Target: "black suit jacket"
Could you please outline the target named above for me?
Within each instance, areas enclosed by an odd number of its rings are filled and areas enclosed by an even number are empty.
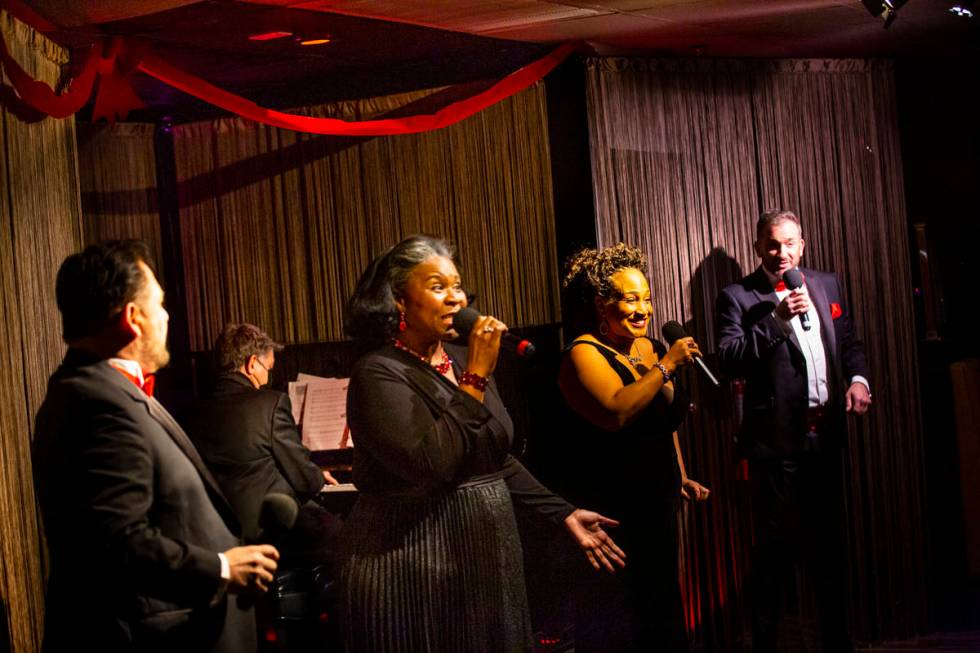
[[[208,466],[217,479],[242,524],[246,538],[258,537],[260,507],[264,497],[271,492],[289,494],[302,504],[314,496],[324,485],[322,471],[310,460],[310,452],[301,442],[292,413],[290,399],[283,393],[265,389],[256,389],[243,374],[236,371],[221,375],[210,397],[197,403],[186,421],[187,430]]]
[[[47,595],[44,651],[254,651],[256,646],[254,615],[224,595],[214,604],[221,584],[219,553],[239,544],[237,520],[188,438],[166,410],[105,361],[79,351],[69,350],[62,365],[50,378],[47,395],[37,415],[33,457],[35,482],[49,547],[51,567]]]
[[[773,313],[779,301],[764,271],[760,269],[722,290],[717,300],[718,355],[723,369],[731,376],[745,378],[744,416],[739,445],[742,454],[755,458],[793,455],[803,451],[806,430],[806,412],[808,405],[808,387],[805,360],[795,333],[786,334]],[[844,410],[844,395],[854,375],[870,378],[865,354],[843,302],[837,277],[831,274],[802,268],[812,305],[818,313],[827,364],[830,426],[821,436],[821,447],[842,446],[845,437]]]

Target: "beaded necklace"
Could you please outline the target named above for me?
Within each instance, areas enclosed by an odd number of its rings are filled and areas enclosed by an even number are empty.
[[[393,345],[398,349],[413,355],[424,363],[433,367],[440,375],[446,375],[451,367],[453,361],[445,350],[442,351],[442,361],[434,365],[431,360],[418,353],[396,338],[393,341]]]

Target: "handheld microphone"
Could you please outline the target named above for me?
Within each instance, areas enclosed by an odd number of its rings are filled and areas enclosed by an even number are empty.
[[[501,341],[501,348],[506,350],[521,358],[528,359],[534,355],[536,347],[528,340],[524,339],[509,332],[504,332]],[[481,316],[479,312],[471,308],[463,308],[453,315],[453,327],[462,338],[468,336],[472,330],[477,320]]]
[[[793,268],[783,272],[783,280],[788,290],[795,290],[801,288],[804,284],[804,276],[798,268]],[[808,313],[800,313],[799,317],[802,328],[806,331],[810,330],[811,326]]]
[[[270,544],[279,548],[279,543],[288,532],[294,527],[299,511],[299,506],[296,500],[290,496],[282,493],[269,493],[263,498],[260,508],[258,523],[259,529],[258,533],[254,538],[254,543],[261,544]],[[249,609],[254,605],[255,596],[251,594],[238,594],[237,603],[241,609]]]
[[[687,335],[682,325],[676,321],[669,321],[663,325],[661,332],[663,336],[671,346],[678,340],[687,336]],[[720,384],[719,382],[700,357],[695,357],[694,361],[712,384],[717,388]]]
[[[258,542],[275,545],[282,537],[292,529],[298,516],[299,508],[297,501],[290,496],[282,493],[269,493],[263,498],[259,514],[259,533],[257,537]]]

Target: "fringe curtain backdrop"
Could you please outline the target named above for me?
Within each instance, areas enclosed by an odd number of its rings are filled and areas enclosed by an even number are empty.
[[[3,318],[0,322],[0,551],[0,649],[22,652],[39,651],[43,608],[43,549],[33,489],[30,449],[34,415],[45,394],[47,379],[63,357],[60,317],[54,299],[54,283],[57,267],[64,257],[78,249],[80,242],[80,209],[74,120],[47,119],[29,123],[15,115],[5,100],[0,100],[0,249],[4,254],[0,267]],[[0,12],[0,28],[13,56],[31,75],[55,87],[68,53],[4,12]],[[2,79],[4,89],[10,81]]]
[[[862,640],[905,637],[926,629],[924,474],[905,208],[891,63],[876,61],[679,61],[600,59],[589,62],[588,94],[598,239],[603,246],[622,240],[642,247],[649,258],[656,324],[672,318],[684,322],[706,351],[715,351],[713,304],[720,289],[758,266],[752,246],[755,222],[762,209],[783,207],[795,210],[803,221],[806,265],[839,273],[872,365],[875,404],[866,420],[851,419],[845,482],[847,539],[850,547],[849,592],[855,636]],[[682,579],[690,624],[706,650],[728,650],[748,627],[744,593],[751,534],[747,486],[735,463],[730,398],[697,387],[698,408],[682,434],[690,474],[714,489],[710,503],[683,512]],[[800,642],[799,650],[816,649],[813,631]]]
[[[118,123],[110,128],[104,124],[79,123],[77,127],[79,146],[78,156],[83,218],[83,242],[94,243],[110,239],[133,238],[146,242],[154,262],[157,276],[162,279],[164,259],[162,253],[154,142],[155,126],[151,124]]]
[[[420,231],[443,237],[456,246],[464,287],[478,295],[477,306],[513,325],[539,325],[558,321],[556,254],[544,88],[541,83],[454,126],[425,134],[375,138],[351,138],[310,136],[231,119],[174,127],[182,244],[191,350],[208,350],[225,321],[252,321],[284,343],[341,340],[344,305],[371,259],[406,236]],[[395,111],[425,94],[417,93],[310,108],[310,115],[361,119]]]

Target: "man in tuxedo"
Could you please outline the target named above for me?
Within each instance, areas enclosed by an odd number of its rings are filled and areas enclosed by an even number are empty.
[[[166,339],[169,316],[163,306],[164,294],[150,267],[145,246],[136,241],[114,241],[90,247],[65,259],[57,275],[56,294],[68,350],[62,364],[50,378],[47,395],[37,415],[33,456],[35,483],[50,551],[50,575],[46,597],[44,651],[163,652],[255,651],[257,644],[253,611],[230,594],[265,590],[273,578],[279,553],[271,546],[240,546],[237,520],[186,434],[162,405],[152,398],[152,374],[169,361]]]
[[[311,461],[309,450],[302,444],[288,395],[265,388],[275,363],[275,353],[283,348],[255,325],[247,324],[228,324],[223,330],[213,348],[220,373],[210,397],[197,403],[186,421],[187,430],[241,522],[247,539],[258,537],[261,502],[268,493],[282,493],[293,497],[301,506],[295,527],[280,543],[284,566],[312,567],[329,559],[332,539],[339,527],[337,519],[311,501],[327,483],[336,485],[334,478]]]
[[[842,524],[842,448],[846,443],[846,411],[864,415],[871,404],[868,366],[861,343],[856,336],[835,275],[804,268],[804,287],[790,291],[783,282],[785,272],[797,268],[805,247],[798,216],[787,210],[765,212],[758,221],[755,249],[762,262],[756,271],[722,290],[717,301],[718,356],[727,374],[746,380],[738,449],[749,461],[755,534],[750,583],[754,653],[775,651],[782,595],[798,561],[807,563],[815,595],[823,650],[828,653],[853,651],[847,624],[844,589],[846,568]]]

